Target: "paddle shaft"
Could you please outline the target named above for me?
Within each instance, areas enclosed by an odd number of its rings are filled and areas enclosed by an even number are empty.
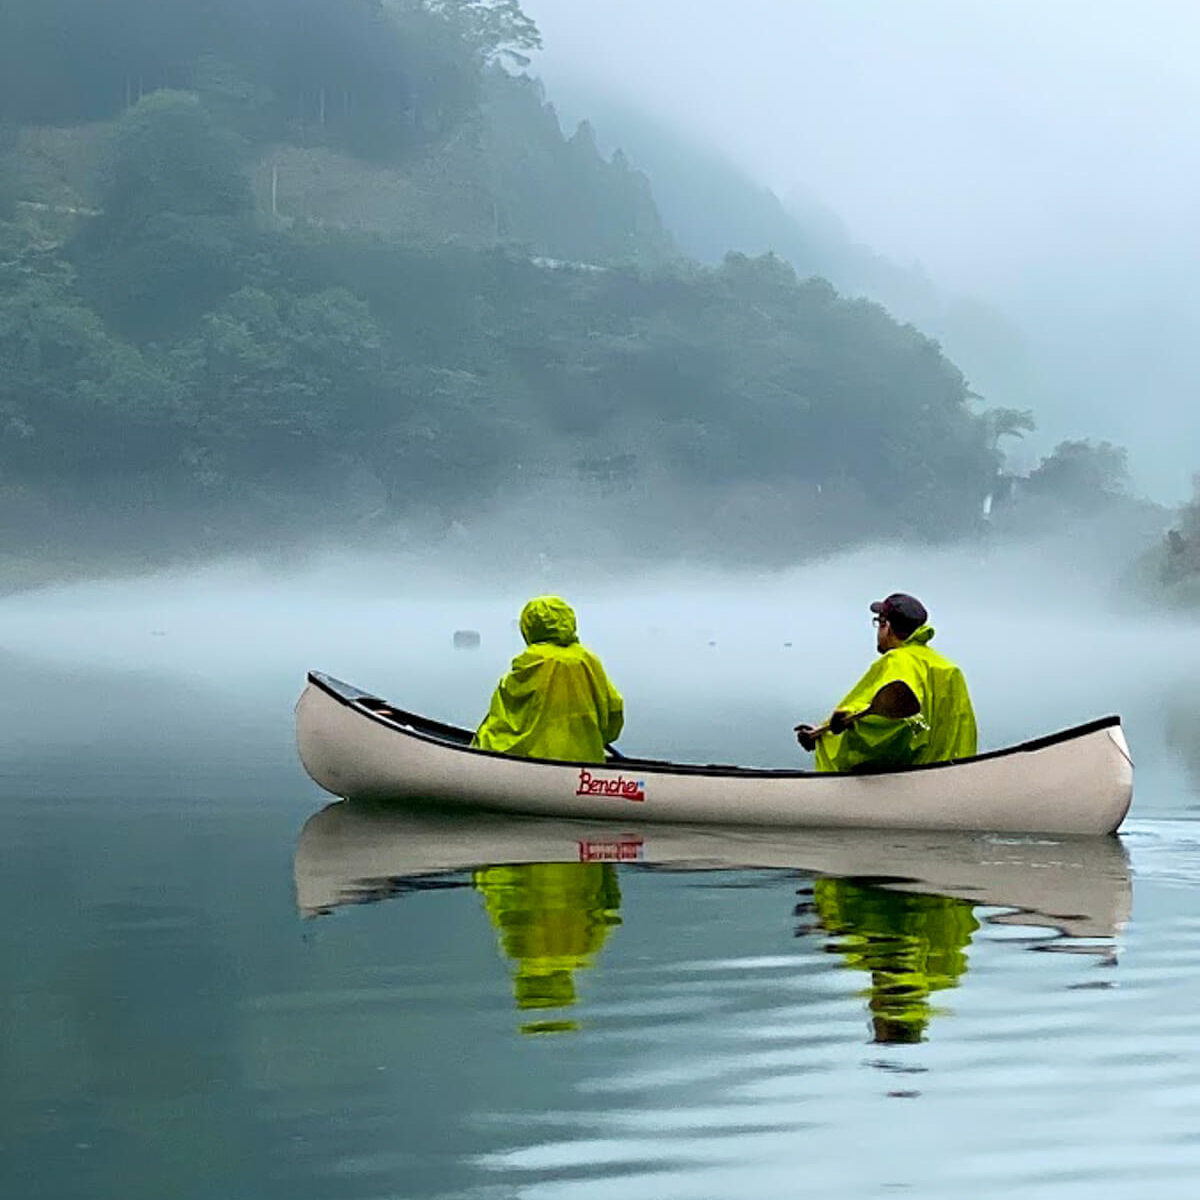
[[[844,719],[845,724],[847,727],[868,715],[872,715],[872,710],[869,705],[868,707],[852,714],[847,715]],[[815,739],[819,738],[830,731],[831,721],[827,721],[809,732],[809,736]]]
[[[893,680],[878,690],[867,707],[854,713],[848,714],[841,720],[845,728],[867,716],[873,715],[886,717],[890,719],[903,719],[914,715],[920,711],[920,704],[911,688],[901,680]],[[815,740],[829,732],[832,723],[832,719],[808,732],[808,736]]]

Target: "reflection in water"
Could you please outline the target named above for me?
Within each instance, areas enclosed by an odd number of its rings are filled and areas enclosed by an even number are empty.
[[[576,1029],[566,1010],[577,1004],[577,972],[593,966],[622,904],[617,871],[656,867],[690,871],[758,869],[800,872],[815,880],[811,915],[845,964],[870,976],[867,998],[876,1043],[911,1043],[925,1039],[934,1013],[933,994],[959,985],[967,968],[967,950],[981,922],[1043,931],[1035,946],[1093,955],[1103,964],[1115,962],[1115,939],[1130,915],[1131,879],[1125,851],[1117,838],[1035,838],[887,831],[739,830],[676,826],[638,829],[546,818],[452,817],[340,802],[310,816],[297,845],[294,863],[297,906],[308,915],[419,890],[472,886],[478,891],[512,968],[516,1005],[523,1012],[548,1014],[521,1027],[528,1033]]]
[[[846,965],[871,973],[867,996],[875,1043],[914,1043],[922,1040],[934,1011],[929,999],[933,992],[957,986],[967,969],[966,949],[979,925],[970,902],[947,896],[894,891],[846,879],[820,878],[814,882],[814,908],[821,926],[833,936],[828,948],[845,956]]]
[[[570,1007],[576,1003],[575,971],[590,967],[613,925],[619,924],[620,891],[615,867],[608,863],[532,863],[480,867],[473,872],[472,879],[500,936],[503,952],[515,963],[514,994],[519,1010],[538,1010]],[[567,1019],[529,1021],[520,1027],[524,1033],[558,1032],[577,1028],[577,1022]]]

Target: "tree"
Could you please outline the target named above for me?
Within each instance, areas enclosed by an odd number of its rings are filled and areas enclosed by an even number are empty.
[[[301,471],[340,461],[350,450],[361,449],[388,420],[385,409],[390,390],[388,369],[382,361],[382,337],[365,303],[339,288],[303,296],[244,287],[203,318],[198,335],[176,349],[172,359],[187,399],[193,460],[219,466],[220,478],[232,483],[283,478],[293,485]]]
[[[135,348],[110,336],[95,313],[75,295],[70,268],[48,256],[33,251],[0,265],[0,357],[6,365],[0,376],[0,462],[9,478],[71,487],[131,470],[157,469],[172,461],[170,429],[176,417],[175,392],[168,377]]]
[[[116,128],[102,198],[103,214],[82,229],[73,247],[83,292],[100,312],[115,323],[122,332],[143,339],[160,338],[189,322],[237,287],[249,261],[253,228],[253,200],[249,183],[240,166],[240,146],[236,139],[215,127],[198,99],[191,94],[161,91],[143,99],[123,117]]]
[[[1022,438],[1025,433],[1033,432],[1037,427],[1031,410],[1019,410],[1011,408],[1000,407],[986,410],[982,415],[987,427],[989,439],[993,447],[998,449],[1001,439],[1007,437]]]
[[[237,139],[216,127],[194,94],[161,90],[143,99],[122,118],[116,130],[102,199],[103,217],[96,225],[97,236],[111,241],[135,238],[149,219],[166,212],[191,217],[241,218],[250,214],[254,204],[248,181],[240,166],[241,152]]]
[[[281,130],[289,139],[338,145],[364,156],[384,159],[393,157],[408,144],[416,143],[414,60],[421,52],[378,0],[252,0],[256,34],[250,48],[230,52],[252,56],[256,74],[278,98]]]
[[[1098,443],[1085,439],[1061,441],[1028,476],[1024,490],[1034,495],[1063,502],[1073,507],[1085,508],[1110,502],[1126,494],[1128,490],[1127,450],[1106,441]]]
[[[425,8],[448,21],[462,38],[481,66],[504,58],[522,67],[527,66],[531,60],[525,52],[542,48],[541,37],[535,22],[524,13],[518,0],[425,0]]]
[[[169,3],[165,0],[6,0],[0,7],[0,113],[21,121],[65,124],[112,117],[159,87],[187,88],[193,85],[193,67],[210,33],[205,18],[214,0]]]

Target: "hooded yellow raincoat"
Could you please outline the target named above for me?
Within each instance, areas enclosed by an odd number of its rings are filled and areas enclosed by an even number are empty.
[[[928,645],[936,631],[927,624],[919,627],[902,645],[883,654],[839,703],[837,709],[855,713],[867,707],[881,687],[898,679],[908,685],[920,703],[918,715],[902,720],[870,716],[861,719],[840,735],[826,734],[817,741],[815,765],[819,772],[848,772],[867,766],[884,769],[970,757],[976,753],[978,728],[962,671]]]
[[[491,699],[489,710],[471,742],[479,748],[521,756],[600,764],[605,760],[604,746],[618,737],[623,726],[623,701],[597,657],[577,641],[575,613],[565,601],[552,595],[531,599],[521,612],[520,627],[528,648],[513,660],[510,672],[501,679]]]

